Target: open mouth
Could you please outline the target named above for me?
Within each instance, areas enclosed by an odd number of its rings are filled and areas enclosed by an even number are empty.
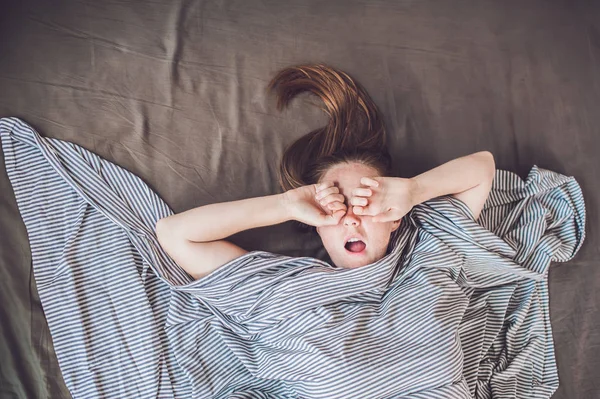
[[[347,253],[354,254],[359,254],[364,253],[364,252],[366,248],[366,243],[359,239],[352,238],[348,240],[344,246],[346,250]]]

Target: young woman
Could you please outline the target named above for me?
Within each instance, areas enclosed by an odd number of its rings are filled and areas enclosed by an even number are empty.
[[[283,192],[278,194],[202,206],[159,220],[156,226],[157,237],[166,252],[195,279],[202,278],[226,263],[248,252],[225,239],[230,236],[244,230],[295,220],[316,230],[333,263],[341,268],[354,268],[372,264],[386,255],[391,233],[399,227],[403,216],[415,205],[435,197],[450,194],[465,202],[476,221],[490,192],[495,172],[494,157],[489,151],[482,151],[455,159],[412,178],[391,177],[391,157],[387,150],[385,128],[377,107],[363,88],[344,72],[329,66],[318,64],[289,67],[279,72],[267,86],[277,94],[279,110],[283,109],[299,93],[309,91],[321,99],[330,118],[327,125],[300,138],[286,150],[281,161],[279,179]]]

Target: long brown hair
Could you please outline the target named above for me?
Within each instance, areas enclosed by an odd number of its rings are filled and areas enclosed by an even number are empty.
[[[279,184],[284,191],[305,185],[317,183],[323,174],[332,166],[344,162],[359,162],[372,167],[378,171],[380,175],[387,176],[391,174],[391,158],[386,146],[386,136],[385,127],[377,107],[365,90],[347,74],[340,70],[323,64],[312,64],[288,67],[278,72],[267,86],[268,91],[274,91],[277,97],[277,110],[283,110],[297,94],[307,91],[317,96],[323,101],[325,108],[320,108],[330,116],[326,126],[314,130],[301,137],[289,146],[282,156],[279,173]]]

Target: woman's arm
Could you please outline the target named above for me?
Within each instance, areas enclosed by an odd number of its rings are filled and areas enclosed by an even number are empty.
[[[248,229],[276,224],[289,220],[289,213],[282,200],[282,195],[278,194],[235,201],[211,204],[199,207],[161,219],[157,223],[155,228],[158,241],[162,247],[176,263],[195,279],[202,278],[226,263],[249,252],[228,241],[223,239],[238,232]]]
[[[238,232],[248,229],[280,223],[289,220],[289,213],[283,203],[281,194],[277,194],[234,201],[211,204],[191,209],[159,220],[155,227],[157,238],[161,246],[177,264],[195,279],[200,279],[232,260],[249,252],[228,241],[223,239]]]
[[[373,216],[373,222],[398,220],[410,211],[412,207],[433,198],[449,194],[462,200],[468,206],[476,221],[489,193],[495,173],[495,166],[493,155],[487,151],[482,151],[452,160],[412,178],[388,177],[376,176],[372,177],[364,176],[360,183],[370,188],[358,188],[353,191],[350,203],[353,207],[353,212],[360,215],[368,215]]]
[[[492,153],[488,151],[482,151],[454,159],[412,178],[414,185],[413,201],[415,205],[439,196],[450,194],[464,202],[468,206],[476,221],[489,195],[495,173],[495,161]]]
[[[463,192],[473,188],[483,182],[493,178],[495,171],[495,167],[493,155],[488,151],[482,151],[451,160],[445,163],[412,178],[415,183],[414,198],[415,205],[436,197],[449,194],[454,194]]]
[[[166,252],[189,274],[196,279],[207,275],[224,264],[248,252],[224,238],[239,232],[254,228],[277,224],[290,220],[296,220],[315,226],[337,224],[345,212],[346,207],[343,203],[343,197],[337,188],[329,189],[330,193],[318,202],[315,197],[318,191],[334,185],[330,182],[319,185],[307,185],[278,194],[206,205],[164,218],[158,221],[155,228],[158,241]]]
[[[291,219],[290,213],[284,202],[283,194],[270,195],[226,202],[205,205],[161,219],[156,228],[165,231],[172,235],[176,235],[180,239],[186,239],[193,242],[208,242],[222,239],[245,230],[282,223]]]

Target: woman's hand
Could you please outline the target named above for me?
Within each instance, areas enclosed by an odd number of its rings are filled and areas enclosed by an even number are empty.
[[[416,183],[413,179],[409,179],[396,177],[362,177],[360,183],[366,187],[357,188],[352,191],[350,201],[350,206],[353,206],[353,213],[360,215],[368,215],[373,216],[373,222],[384,222],[398,220],[408,213],[415,204]]]
[[[337,225],[348,209],[344,203],[344,196],[339,193],[339,189],[333,185],[333,182],[323,182],[317,184],[307,185],[294,189],[286,191],[283,195],[284,203],[292,218],[306,224],[317,227],[328,225]]]

